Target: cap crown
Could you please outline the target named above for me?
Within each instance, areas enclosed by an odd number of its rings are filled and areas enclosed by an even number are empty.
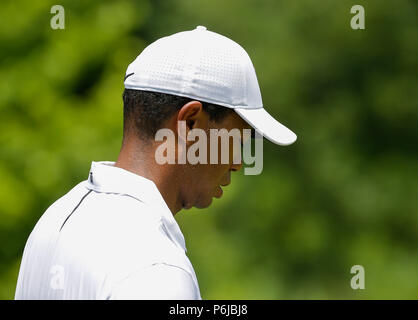
[[[138,57],[128,66],[124,83],[126,89],[148,90],[188,97],[199,100],[232,108],[243,108],[254,109],[263,107],[261,95],[255,71],[251,60],[246,51],[238,44],[225,36],[209,31],[205,27],[199,26],[195,30],[177,33],[157,40],[144,49]]]

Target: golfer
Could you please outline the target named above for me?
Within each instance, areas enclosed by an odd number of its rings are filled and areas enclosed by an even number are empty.
[[[259,86],[253,65],[246,51],[235,42],[202,26],[198,26],[194,30],[181,32],[159,39],[147,47],[127,68],[124,83],[123,142],[117,161],[93,161],[86,180],[79,183],[47,209],[36,224],[27,241],[22,258],[15,296],[16,299],[201,299],[198,282],[193,268],[186,254],[185,241],[174,215],[184,208],[203,208],[209,206],[213,198],[222,196],[222,187],[231,183],[231,172],[241,170],[242,163],[229,162],[214,164],[169,163],[161,164],[156,158],[157,150],[162,142],[155,138],[159,129],[171,130],[175,135],[176,160],[191,146],[186,137],[191,130],[198,129],[208,132],[212,129],[241,130],[253,128],[278,145],[287,145],[296,141],[296,135],[269,115],[263,107]],[[179,123],[184,123],[186,135],[179,130]]]

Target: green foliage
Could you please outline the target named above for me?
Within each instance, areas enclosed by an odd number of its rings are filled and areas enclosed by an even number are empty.
[[[245,176],[237,172],[221,200],[216,200],[209,209],[180,212],[177,217],[185,235],[189,256],[196,270],[203,298],[254,299],[332,298],[337,299],[418,298],[418,182],[418,129],[418,45],[417,4],[412,1],[288,1],[220,0],[202,1],[62,1],[66,15],[65,30],[52,30],[49,25],[52,1],[6,1],[0,3],[0,243],[0,298],[13,299],[19,265],[25,242],[36,221],[50,204],[87,176],[91,161],[116,160],[122,137],[122,103],[123,77],[127,66],[149,42],[163,36],[201,25],[232,38],[248,50],[256,69],[266,109],[298,134],[298,141],[290,147],[278,147],[264,141],[264,170],[260,176]],[[366,30],[350,29],[350,7],[361,3],[365,8]],[[356,264],[364,265],[366,275],[366,290],[352,290],[350,268]]]

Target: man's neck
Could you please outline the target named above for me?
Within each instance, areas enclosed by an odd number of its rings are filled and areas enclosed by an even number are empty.
[[[154,153],[151,146],[140,147],[133,143],[125,143],[122,147],[117,160],[115,166],[124,169],[141,176],[154,182],[173,215],[174,215],[183,208],[179,196],[179,179],[175,176],[175,172],[174,168],[170,168],[166,165],[159,165],[155,162]]]

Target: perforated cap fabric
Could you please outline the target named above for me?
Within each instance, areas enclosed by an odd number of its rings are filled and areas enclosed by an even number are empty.
[[[127,68],[124,84],[126,89],[154,91],[186,97],[234,109],[243,119],[274,143],[284,145],[293,143],[296,139],[296,135],[291,131],[279,123],[264,110],[259,86],[255,70],[251,60],[247,53],[239,44],[224,36],[208,30],[202,26],[198,26],[194,30],[180,32],[157,40],[144,49],[141,53]],[[263,127],[263,120],[266,116],[269,125]],[[252,113],[244,112],[251,109]]]

